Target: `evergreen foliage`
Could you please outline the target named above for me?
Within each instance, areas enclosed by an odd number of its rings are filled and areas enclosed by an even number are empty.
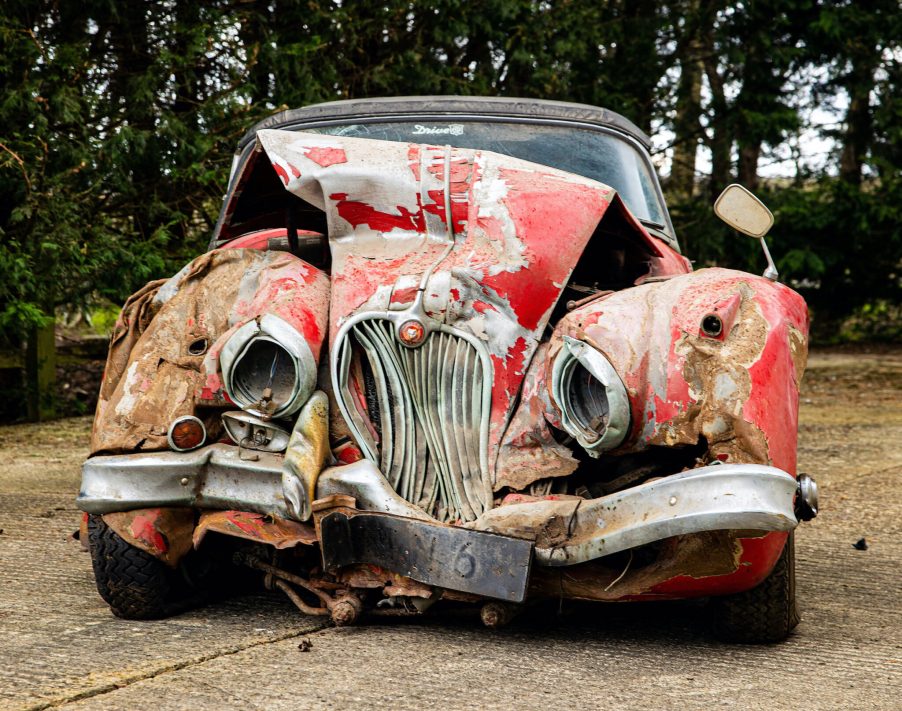
[[[8,341],[48,322],[59,305],[81,306],[101,298],[119,302],[147,280],[168,274],[205,244],[217,215],[235,142],[251,123],[277,110],[330,99],[436,93],[541,97],[602,105],[623,113],[648,131],[672,129],[681,161],[690,161],[667,185],[675,222],[686,252],[698,262],[762,271],[756,244],[738,239],[710,215],[711,198],[734,179],[755,187],[777,214],[773,251],[784,279],[801,289],[820,317],[839,318],[875,301],[899,303],[902,243],[902,18],[897,1],[766,0],[758,3],[717,0],[549,0],[328,1],[324,0],[144,0],[7,0],[0,11],[0,331]],[[818,103],[836,107],[836,154],[814,168],[800,164],[784,181],[759,180],[761,165],[797,145],[810,127],[810,108]],[[711,153],[711,171],[701,171],[693,156],[699,142]]]

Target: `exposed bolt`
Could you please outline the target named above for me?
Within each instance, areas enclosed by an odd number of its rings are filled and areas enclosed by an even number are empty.
[[[189,478],[187,477],[183,477],[182,479],[181,477],[180,484],[183,486],[187,486],[189,483]]]
[[[346,626],[354,624],[359,617],[362,610],[362,603],[356,596],[348,595],[337,599],[330,607],[330,613],[333,623],[337,626]]]
[[[676,505],[677,501],[677,497],[675,496],[671,496],[669,500],[670,507]]]
[[[522,606],[514,605],[502,602],[493,601],[483,605],[480,611],[480,617],[483,624],[487,627],[493,629],[499,628],[507,624],[522,610]]]

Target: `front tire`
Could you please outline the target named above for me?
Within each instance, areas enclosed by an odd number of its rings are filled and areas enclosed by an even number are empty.
[[[194,602],[191,589],[179,570],[173,569],[152,555],[131,545],[111,529],[100,516],[91,515],[88,521],[89,542],[93,568],[98,592],[117,617],[138,620],[163,618],[184,610]]]
[[[796,598],[794,533],[790,533],[780,557],[768,577],[756,587],[744,592],[712,599],[711,606],[714,635],[722,641],[749,644],[772,643],[784,640],[800,621]]]

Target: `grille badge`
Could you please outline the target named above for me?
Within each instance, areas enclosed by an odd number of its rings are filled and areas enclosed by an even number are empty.
[[[401,324],[398,330],[398,337],[401,343],[408,347],[416,347],[420,345],[424,342],[426,334],[425,326],[419,321],[414,319],[410,319]]]

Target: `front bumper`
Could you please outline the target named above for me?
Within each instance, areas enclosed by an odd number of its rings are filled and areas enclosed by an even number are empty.
[[[543,500],[502,506],[491,510],[466,528],[533,541],[536,563],[547,566],[573,565],[674,536],[713,530],[790,531],[799,523],[792,507],[798,484],[791,475],[773,467],[752,464],[724,465],[704,467],[669,476],[596,499]],[[79,508],[94,515],[151,507],[188,507],[212,509],[235,509],[291,518],[284,489],[283,458],[275,454],[252,452],[253,459],[242,458],[236,446],[217,444],[188,453],[162,452],[92,457],[83,466],[82,488],[77,501]],[[363,461],[348,465],[324,469],[315,487],[318,499],[337,493],[355,497],[359,510],[386,513],[434,524],[428,515],[396,494],[374,464]]]

